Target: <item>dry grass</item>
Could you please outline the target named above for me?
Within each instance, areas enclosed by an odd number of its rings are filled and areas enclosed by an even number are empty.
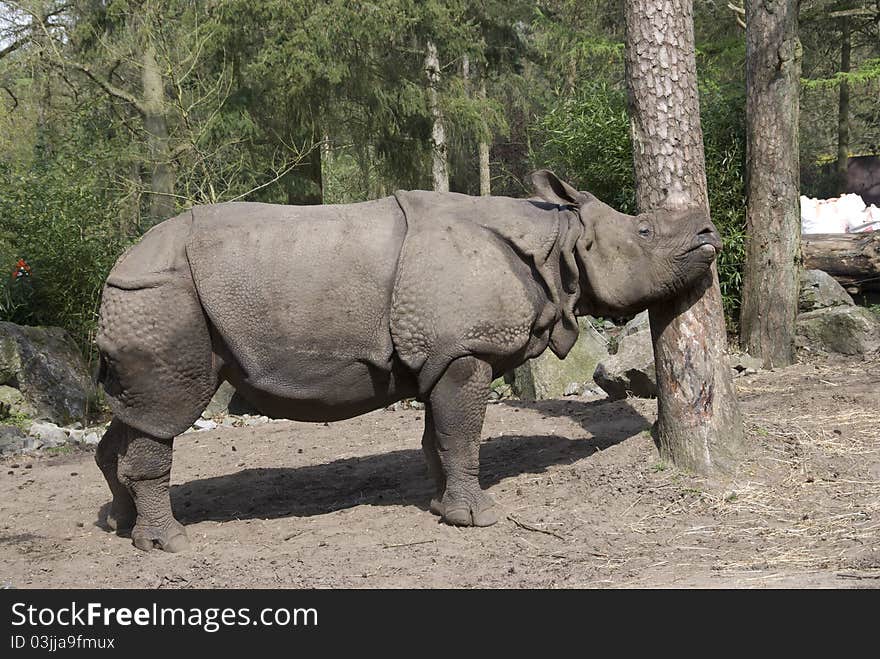
[[[842,576],[873,579],[880,576],[880,395],[878,360],[837,365],[814,364],[798,367],[804,372],[799,381],[774,381],[769,373],[760,381],[743,383],[739,388],[742,400],[765,400],[769,394],[791,404],[787,414],[784,405],[751,409],[745,404],[747,434],[758,447],[736,480],[720,491],[697,478],[685,479],[691,495],[668,503],[634,522],[631,529],[638,534],[659,534],[678,518],[684,520],[705,519],[706,523],[678,528],[665,543],[679,552],[700,551],[714,554],[713,569],[725,572],[760,570],[843,570]]]

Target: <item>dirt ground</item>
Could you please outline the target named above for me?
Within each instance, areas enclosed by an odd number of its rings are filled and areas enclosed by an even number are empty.
[[[504,521],[484,530],[443,526],[426,510],[431,491],[419,447],[423,411],[378,411],[353,420],[328,424],[281,422],[187,434],[175,446],[172,499],[177,517],[187,525],[193,546],[185,553],[142,552],[98,525],[98,512],[110,496],[88,450],[52,456],[5,458],[0,471],[0,584],[9,587],[141,587],[145,588],[234,587],[531,587],[878,587],[880,579],[880,360],[821,360],[736,379],[752,451],[735,480],[713,484],[660,463],[648,431],[657,410],[654,400],[598,401],[575,397],[538,403],[510,402],[489,405],[481,454],[483,484],[505,509]]]

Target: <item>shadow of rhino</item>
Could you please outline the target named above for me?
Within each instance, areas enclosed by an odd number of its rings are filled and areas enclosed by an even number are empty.
[[[231,474],[194,480],[171,487],[171,495],[175,516],[184,524],[254,518],[271,519],[293,516],[309,517],[363,505],[414,505],[426,511],[433,492],[433,485],[427,474],[421,449],[405,449],[378,454],[341,459],[327,463],[293,468],[249,468]],[[572,416],[594,436],[575,440],[553,435],[507,435],[485,439],[480,446],[481,484],[486,489],[508,478],[527,473],[541,473],[553,465],[570,464],[623,441],[649,428],[650,422],[624,401],[613,402],[549,401],[532,402],[510,401],[509,405],[536,410],[548,416]]]

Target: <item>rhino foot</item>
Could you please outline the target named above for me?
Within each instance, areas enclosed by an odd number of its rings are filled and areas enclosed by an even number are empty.
[[[445,523],[457,526],[472,526],[483,527],[495,524],[499,518],[499,509],[491,497],[483,492],[475,496],[457,498],[446,493],[442,500],[432,499],[430,507],[431,512],[440,516]]]
[[[150,527],[136,524],[132,530],[131,535],[133,545],[139,549],[147,551],[157,548],[173,553],[185,550],[189,547],[189,540],[183,525],[173,520],[172,522],[162,527]]]

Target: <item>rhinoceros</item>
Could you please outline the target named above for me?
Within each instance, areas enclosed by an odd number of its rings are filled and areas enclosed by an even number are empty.
[[[497,507],[479,485],[479,442],[491,380],[549,348],[562,359],[578,338],[577,316],[631,314],[677,294],[706,274],[720,246],[719,236],[705,212],[696,210],[625,215],[543,170],[531,175],[539,200],[402,190],[384,199],[344,205],[302,206],[238,203],[197,206],[152,228],[116,262],[103,289],[97,344],[101,362],[99,374],[114,416],[95,453],[113,496],[106,522],[140,549],[182,550],[189,545],[185,529],[172,515],[169,490],[173,440],[197,420],[221,382],[226,379],[255,407],[271,417],[320,422],[349,418],[412,396],[426,404],[422,447],[437,490],[429,509],[449,524],[487,526],[498,520]]]

